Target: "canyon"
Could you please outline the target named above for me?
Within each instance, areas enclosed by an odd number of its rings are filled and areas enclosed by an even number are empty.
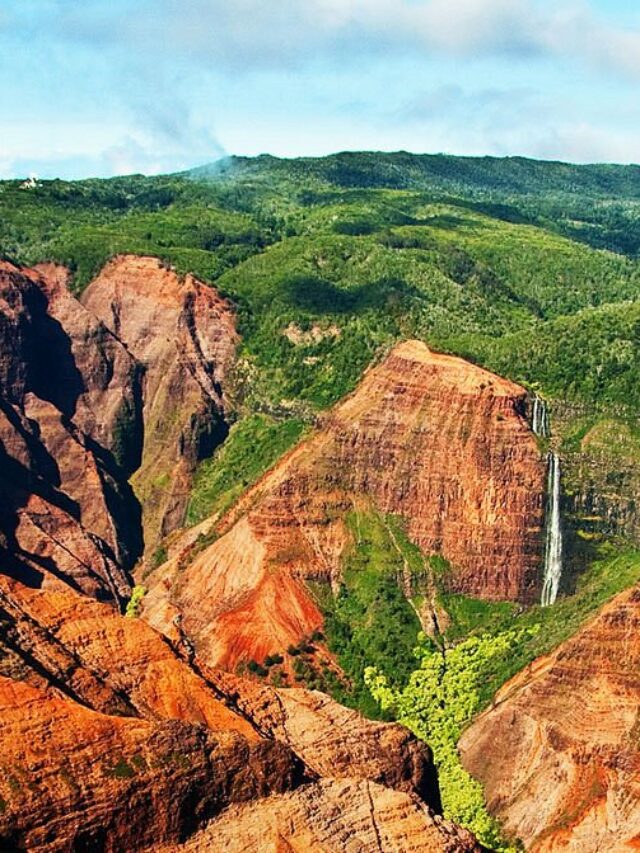
[[[248,839],[264,807],[285,822],[299,843],[335,844],[334,810],[344,809],[342,834],[362,830],[368,849],[402,849],[406,836],[425,837],[433,850],[481,850],[471,834],[442,819],[436,772],[428,747],[397,725],[368,722],[325,696],[300,689],[280,692],[214,669],[196,655],[187,639],[172,644],[142,620],[119,615],[131,593],[131,570],[149,536],[153,542],[182,517],[194,463],[224,434],[223,378],[237,343],[231,312],[215,293],[189,277],[183,281],[154,260],[118,258],[79,301],[69,292],[67,271],[49,264],[28,271],[5,262],[0,266],[2,343],[0,355],[2,507],[0,595],[0,839],[3,847],[44,851],[158,849],[163,843],[176,848],[222,813],[229,832],[232,804],[251,804],[237,830]],[[145,300],[157,286],[163,296],[155,315]],[[160,478],[172,485],[145,509]]]
[[[196,466],[224,442],[235,413],[228,388],[241,344],[235,307],[214,289],[154,258],[119,255],[111,259],[78,296],[66,268],[48,262],[29,268],[0,263],[0,847],[45,851],[82,850],[344,850],[355,836],[364,851],[481,851],[474,835],[442,817],[438,777],[429,747],[398,724],[370,721],[318,691],[273,686],[251,677],[246,666],[313,640],[323,664],[339,674],[339,665],[324,641],[323,595],[340,595],[346,560],[357,544],[349,520],[360,513],[376,515],[395,543],[392,520],[421,555],[424,570],[415,576],[406,564],[396,581],[426,629],[438,638],[447,616],[435,599],[434,572],[447,593],[486,602],[511,602],[524,610],[542,597],[548,466],[545,447],[530,426],[541,417],[527,389],[459,357],[436,352],[414,338],[390,346],[376,358],[352,392],[318,415],[306,435],[227,509],[190,528],[183,527]],[[634,850],[640,835],[638,729],[638,588],[620,594],[573,637],[514,677],[464,734],[459,747],[466,767],[485,787],[489,809],[502,820],[507,833],[535,851]],[[145,593],[129,617],[122,615],[136,583]]]
[[[280,461],[221,519],[210,519],[170,543],[168,561],[145,580],[150,589],[144,601],[144,618],[171,637],[176,634],[176,617],[205,660],[226,667],[281,651],[322,627],[322,616],[306,584],[319,581],[337,589],[341,578],[341,561],[351,542],[343,519],[351,509],[368,506],[381,514],[403,517],[408,537],[426,553],[442,556],[449,564],[445,580],[451,590],[489,599],[531,602],[539,598],[546,465],[527,420],[526,390],[458,358],[433,353],[422,342],[410,341],[397,345],[380,363],[369,370],[355,391],[321,418],[315,432]],[[215,541],[191,558],[197,535],[216,535]]]

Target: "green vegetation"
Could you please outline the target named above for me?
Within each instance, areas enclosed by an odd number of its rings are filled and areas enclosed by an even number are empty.
[[[506,160],[353,153],[318,159],[235,158],[190,174],[74,182],[46,181],[32,191],[19,190],[19,181],[0,182],[0,253],[26,264],[52,259],[70,265],[79,290],[115,252],[151,254],[218,287],[236,304],[243,341],[241,365],[235,386],[239,414],[309,417],[315,408],[325,408],[351,389],[374,356],[400,337],[417,336],[442,349],[467,355],[518,380],[537,384],[544,395],[638,407],[638,251],[640,247],[640,173],[636,167],[578,167],[513,158]],[[123,446],[117,448],[122,464],[131,465]],[[286,334],[292,323],[302,334]]]
[[[166,562],[168,558],[168,554],[167,550],[165,546],[161,544],[157,547],[152,556],[151,564],[153,569],[157,568],[165,562]]]
[[[512,630],[495,635],[485,634],[470,637],[455,646],[442,650],[422,634],[415,652],[420,667],[414,670],[404,688],[398,689],[391,686],[388,678],[376,668],[370,666],[365,673],[365,681],[376,700],[398,720],[431,746],[437,768],[444,812],[445,816],[472,830],[482,843],[495,850],[512,850],[501,842],[499,826],[487,813],[481,785],[462,768],[456,746],[463,729],[478,711],[481,704],[481,688],[495,658],[503,658],[526,637],[536,633],[531,630]]]
[[[126,607],[125,616],[129,618],[135,618],[138,616],[142,601],[146,592],[146,587],[137,585],[133,587],[130,599]]]
[[[146,760],[143,755],[139,754],[134,754],[131,759],[131,763],[137,771],[142,772],[148,769],[148,765]]]
[[[504,655],[496,654],[485,669],[480,694],[481,706],[488,704],[502,684],[536,658],[551,651],[571,636],[613,596],[640,581],[640,552],[618,543],[605,542],[597,546],[597,557],[578,578],[575,592],[560,598],[552,607],[543,608],[537,605],[520,612],[518,606],[513,604],[484,602],[460,595],[441,595],[441,602],[451,618],[451,623],[444,635],[447,644],[459,642],[462,638],[481,635],[486,632],[497,634],[506,630],[518,630],[520,639]]]
[[[224,513],[246,489],[251,485],[288,449],[300,438],[304,429],[303,421],[293,419],[278,421],[264,415],[251,415],[231,427],[228,438],[213,457],[201,463],[195,475],[194,485],[187,513],[187,522],[193,524],[215,513]]]
[[[136,774],[134,768],[126,761],[124,757],[120,757],[116,763],[110,766],[105,769],[105,774],[114,778],[121,779],[132,779]]]
[[[373,511],[365,512],[354,511],[347,516],[347,523],[353,538],[353,545],[345,557],[342,585],[335,599],[328,590],[319,590],[321,601],[325,614],[325,629],[328,648],[334,653],[350,684],[347,688],[340,682],[334,683],[328,675],[328,687],[336,698],[373,718],[380,716],[380,709],[363,682],[366,667],[374,665],[395,685],[401,686],[408,680],[413,668],[413,650],[421,625],[413,608],[401,590],[405,577],[417,579],[424,567],[422,559],[401,534],[401,528],[396,519],[386,519]]]

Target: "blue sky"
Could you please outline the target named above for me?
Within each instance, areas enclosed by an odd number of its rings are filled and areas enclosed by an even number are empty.
[[[631,0],[286,0],[0,0],[0,177],[28,175],[74,177],[177,170],[216,159],[224,154],[318,155],[346,149],[404,150],[464,154],[518,155],[583,162],[640,162],[640,2]]]

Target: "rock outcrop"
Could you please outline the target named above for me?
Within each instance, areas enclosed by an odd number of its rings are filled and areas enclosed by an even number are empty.
[[[104,715],[21,682],[0,678],[0,740],[4,775],[0,784],[0,845],[5,849],[27,849],[35,851],[97,850],[134,851],[183,838],[230,803],[246,801],[290,789],[300,783],[302,769],[287,747],[275,741],[250,741],[235,731],[216,731],[175,720],[155,721]]]
[[[299,689],[278,690],[246,681],[223,671],[206,668],[208,681],[219,689],[223,695],[234,697],[234,707],[245,715],[262,735],[289,744],[310,770],[321,777],[366,779],[397,790],[417,795],[440,812],[438,784],[430,750],[400,725],[364,721],[361,715],[340,705],[322,692]]]
[[[135,410],[137,367],[123,346],[69,294],[59,269],[30,273],[5,262],[0,264],[0,504],[0,548],[8,568],[37,585],[62,582],[95,597],[122,601],[128,596],[129,586],[126,572],[140,552],[139,508],[113,451],[115,426],[123,410]]]
[[[183,845],[165,847],[160,853],[206,853],[215,849],[226,850],[230,853],[308,853],[334,853],[351,849],[366,853],[480,853],[482,849],[472,835],[438,816],[431,815],[415,798],[368,781],[327,780],[316,784],[305,786],[291,793],[270,797],[249,807],[234,806]]]
[[[460,746],[465,767],[484,784],[489,809],[504,822],[506,831],[523,841],[527,850],[575,853],[636,850],[640,836],[640,716],[638,700],[640,693],[640,586],[616,597],[582,630],[550,656],[538,660],[504,686],[494,700],[493,707],[480,716],[464,734]]]
[[[520,387],[458,358],[433,353],[422,343],[411,341],[398,345],[383,362],[368,372],[355,392],[324,416],[314,435],[287,455],[219,522],[213,519],[199,527],[199,533],[219,535],[214,543],[192,556],[193,532],[172,546],[169,562],[151,579],[152,590],[145,602],[145,617],[172,637],[177,618],[205,661],[232,669],[239,661],[280,652],[321,626],[322,617],[305,584],[311,581],[339,584],[342,557],[350,538],[343,518],[350,509],[371,507],[381,514],[398,514],[406,519],[408,536],[428,554],[441,554],[451,565],[445,581],[451,590],[491,599],[536,600],[540,587],[545,465],[526,419],[526,392]]]
[[[423,843],[439,840],[434,850],[456,849],[443,844],[457,834],[475,851],[472,838],[442,821],[436,776],[429,749],[400,726],[369,722],[319,693],[266,689],[207,667],[183,649],[176,649],[141,620],[122,617],[111,607],[68,590],[34,590],[14,580],[0,576],[0,750],[3,772],[0,776],[0,845],[42,851],[104,849],[121,851],[176,845],[232,804],[251,803],[262,814],[262,798],[269,805],[281,794],[300,790],[300,803],[317,801],[321,807],[320,822],[326,824],[339,802],[352,803],[343,817],[345,831],[359,832],[370,782],[372,800],[380,803],[380,819],[369,818],[392,839],[424,835]],[[291,831],[303,839],[321,827],[302,811]],[[392,789],[399,795],[393,808],[384,806]],[[361,827],[366,840],[371,830],[368,824]],[[338,780],[327,786],[318,779]]]
[[[238,341],[230,306],[211,289],[188,276],[184,281],[154,259],[121,257],[112,261],[85,294],[86,307],[69,292],[67,270],[48,263],[27,271],[4,261],[0,265],[0,550],[15,576],[30,577],[33,585],[66,584],[93,597],[124,602],[130,593],[129,571],[143,550],[143,527],[148,549],[182,520],[195,462],[210,451],[225,434],[223,381]],[[128,480],[130,476],[144,503],[144,516]]]
[[[199,459],[210,454],[226,434],[224,381],[238,342],[234,314],[229,304],[212,289],[188,275],[182,279],[172,270],[153,258],[122,256],[110,261],[82,295],[82,302],[127,348],[144,370],[142,385],[144,427],[144,440],[141,463],[132,481],[144,509],[144,536],[147,552],[155,547],[159,539],[182,523],[189,495],[193,468]]]

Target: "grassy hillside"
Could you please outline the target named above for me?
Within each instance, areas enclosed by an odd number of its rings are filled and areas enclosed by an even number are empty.
[[[638,267],[633,253],[596,250],[575,239],[576,218],[570,228],[548,210],[555,197],[584,206],[589,228],[616,249],[616,226],[603,224],[602,209],[624,204],[631,222],[640,196],[640,171],[634,167],[578,167],[516,159],[421,157],[415,155],[347,154],[317,160],[235,159],[196,174],[74,182],[50,181],[34,190],[21,190],[17,181],[0,183],[1,253],[23,264],[55,259],[70,266],[81,289],[113,253],[128,252],[153,254],[216,285],[237,303],[244,338],[245,374],[238,377],[243,407],[251,411],[304,401],[313,408],[325,407],[351,388],[376,352],[399,337],[417,336],[440,348],[463,353],[524,381],[538,384],[546,395],[575,395],[593,402],[604,398],[635,407],[630,378],[637,369],[637,354],[628,337],[635,334],[627,309],[606,307],[635,301],[638,290]],[[607,366],[594,377],[590,366],[583,380],[576,377],[574,327],[581,337],[615,344],[609,351],[598,345]],[[526,346],[535,340],[535,356],[529,359]],[[282,334],[291,323],[301,331]]]

